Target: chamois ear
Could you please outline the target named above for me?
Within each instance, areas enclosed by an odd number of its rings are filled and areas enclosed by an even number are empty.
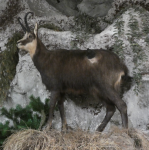
[[[37,38],[38,34],[38,26],[36,22],[34,30],[35,37],[36,36]]]

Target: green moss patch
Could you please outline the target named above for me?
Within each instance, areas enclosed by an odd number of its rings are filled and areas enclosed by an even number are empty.
[[[47,22],[46,24],[40,25],[39,28],[45,28],[50,29],[56,31],[61,31],[63,30],[59,27],[54,25],[55,24],[49,24],[51,23],[48,24]]]
[[[100,22],[96,17],[91,17],[84,13],[80,13],[79,15],[74,18],[75,23],[74,30],[75,31],[83,31],[89,34],[90,33],[100,33],[102,31],[99,25],[99,21]]]
[[[7,44],[6,45],[6,50],[0,53],[0,103],[2,104],[3,101],[6,100],[7,94],[10,87],[10,83],[11,83],[16,73],[16,66],[18,63],[19,58],[18,57],[18,50],[16,46],[16,43],[21,37],[20,33],[15,33],[12,38],[9,39]]]
[[[5,10],[2,11],[2,15],[0,17],[0,27],[6,28],[5,27],[5,26],[12,22],[13,22],[14,16],[15,16],[23,9],[21,5],[20,4],[20,0],[9,0],[7,3],[7,8],[6,6]]]

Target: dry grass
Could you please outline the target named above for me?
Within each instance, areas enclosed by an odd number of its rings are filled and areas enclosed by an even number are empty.
[[[80,130],[74,131],[70,131],[66,133],[63,133],[58,131],[52,130],[48,132],[44,131],[39,131],[30,129],[17,132],[10,136],[5,142],[3,146],[3,150],[133,150],[137,149],[142,150],[147,150],[149,146],[149,142],[143,133],[133,130],[127,131],[129,130],[121,130],[117,128],[115,128],[110,131],[110,132],[102,134],[100,133],[93,133],[85,132]]]

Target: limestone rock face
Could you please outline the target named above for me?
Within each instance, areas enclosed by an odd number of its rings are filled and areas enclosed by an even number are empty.
[[[9,0],[4,0],[6,1],[0,0],[1,5],[0,6],[0,11],[4,10],[5,9],[6,5]]]
[[[84,13],[85,13],[90,16],[95,17],[102,17],[106,15],[111,7],[112,7],[112,4],[113,0],[71,0],[73,1],[67,0],[46,0],[48,3],[58,9],[59,11],[68,16],[76,16],[79,12]]]
[[[29,5],[28,6],[30,9],[31,10],[35,13],[35,15],[42,17],[47,17],[60,15],[61,13],[61,12],[57,10],[59,9],[57,9],[51,5],[48,4],[48,2],[42,0],[42,1],[37,0],[33,0],[31,1],[27,1],[25,2]]]
[[[44,27],[39,28],[39,36],[42,41],[49,50],[54,49],[77,49],[86,50],[87,48],[92,49],[97,49],[110,47],[115,43],[114,35],[118,33],[118,30],[115,26],[115,22],[110,24],[100,33],[90,33],[86,34],[81,30],[74,32],[75,21],[73,19],[73,16],[77,15],[79,11],[84,12],[89,15],[98,17],[105,16],[112,5],[113,0],[80,0],[76,1],[64,0],[41,0],[43,1],[35,0],[22,0],[22,5],[25,5],[25,9],[20,12],[17,16],[14,16],[14,22],[6,27],[6,30],[0,30],[0,46],[2,51],[6,50],[5,49],[5,45],[7,42],[9,37],[13,35],[14,31],[17,32],[22,29],[15,19],[19,16],[23,18],[26,12],[33,11],[36,15],[32,18],[28,18],[29,25],[33,28],[33,27],[36,22],[44,24],[45,22],[60,27],[62,31],[51,29]],[[3,105],[9,108],[14,107],[18,104],[25,106],[29,102],[29,98],[32,94],[36,97],[40,96],[41,100],[44,101],[50,94],[42,83],[41,78],[39,73],[35,67],[29,55],[30,54],[22,54],[21,50],[19,50],[19,62],[16,68],[16,74],[10,86],[8,97],[8,101]],[[149,89],[149,76],[144,74],[143,78],[142,87],[143,93],[136,95],[134,91],[134,84],[128,92],[124,94],[123,100],[127,103],[128,109],[129,127],[132,127],[143,130],[149,134],[149,101],[148,97]],[[70,127],[76,128],[78,127],[87,130],[94,131],[104,118],[106,110],[103,107],[100,112],[99,112],[93,108],[82,109],[69,99],[65,102],[65,106],[67,121]],[[136,16],[139,21],[141,28],[141,21],[137,13],[131,9],[123,13],[120,19],[125,22],[124,27],[124,32],[121,40],[124,42],[124,47],[126,47],[125,58],[125,62],[128,67],[130,71],[130,75],[133,76],[133,54],[130,47],[129,39],[127,36],[128,30],[129,32],[128,23],[130,18],[129,14],[132,14],[132,16]],[[112,125],[121,126],[121,117],[119,112],[117,111],[112,118],[110,122],[105,130],[108,130]],[[54,116],[55,116],[53,123],[55,128],[60,129],[61,127],[61,121],[60,117],[59,112],[56,111]],[[142,37],[142,39],[138,39],[138,43],[143,47],[148,56],[149,56],[148,47],[145,41],[145,37]],[[146,66],[144,70],[149,71],[149,62],[149,57],[148,61],[144,61]],[[0,5],[0,10],[5,6],[5,1],[0,0],[4,5]],[[0,118],[0,122],[4,122],[6,120],[4,118]],[[66,17],[71,15],[72,17]]]
[[[78,13],[77,5],[83,0],[70,0],[72,1],[68,0],[46,0],[49,4],[53,6],[57,9],[64,14],[68,16],[76,16]]]
[[[112,4],[113,0],[91,0],[93,1],[89,0],[83,0],[78,6],[79,11],[82,11],[80,12],[85,13],[90,16],[95,17],[102,17],[106,16],[109,10],[112,6]]]

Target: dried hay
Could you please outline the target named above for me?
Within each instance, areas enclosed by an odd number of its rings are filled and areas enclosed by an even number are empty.
[[[48,132],[44,131],[39,131],[30,129],[17,132],[10,136],[5,142],[3,146],[3,150],[133,150],[137,149],[142,150],[147,150],[149,146],[149,142],[143,133],[133,130],[121,130],[117,128],[116,128],[111,131],[107,133],[97,133],[99,132],[93,133],[85,132],[81,130],[74,131],[70,131],[66,133],[63,133],[58,131],[52,130]]]

